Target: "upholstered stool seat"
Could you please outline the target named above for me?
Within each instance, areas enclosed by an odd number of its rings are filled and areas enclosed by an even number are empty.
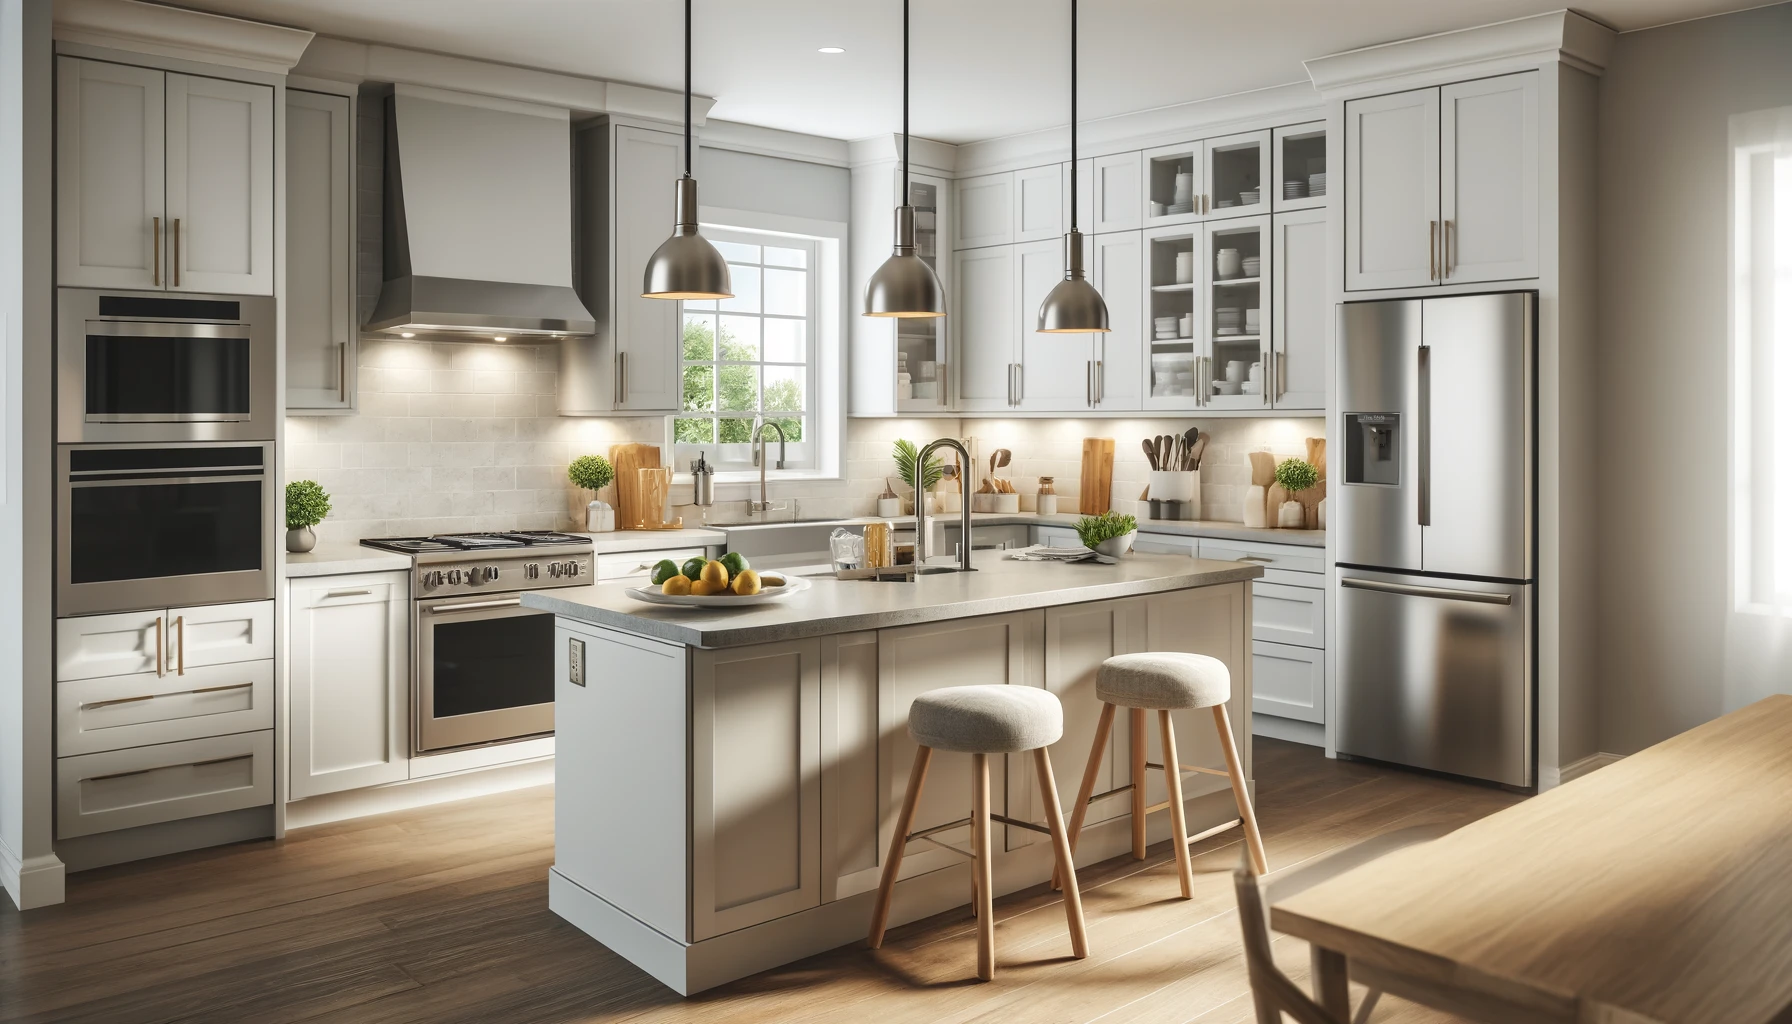
[[[1088,955],[1085,925],[1075,874],[1068,831],[1064,823],[1047,747],[1063,735],[1063,714],[1059,698],[1048,690],[1021,685],[969,685],[930,690],[912,700],[908,730],[917,745],[905,794],[875,900],[868,943],[873,950],[881,947],[905,850],[910,841],[926,841],[972,860],[972,905],[977,918],[977,974],[983,981],[994,978],[994,950],[992,822],[1050,835],[1056,864],[1054,878],[1062,882],[1066,918],[1074,957],[1081,959]],[[972,810],[970,817],[913,832],[914,819],[935,749],[971,754]],[[1009,817],[992,810],[990,758],[1031,751],[1046,825]],[[948,845],[936,836],[969,825],[971,850]]]
[[[1122,654],[1108,659],[1098,669],[1096,691],[1099,700],[1122,707],[1161,710],[1197,709],[1222,705],[1230,699],[1230,676],[1224,663],[1210,656],[1175,652]]]
[[[999,684],[951,687],[925,692],[912,701],[908,731],[917,744],[935,749],[969,753],[1000,754],[1023,752],[1049,746],[1063,735],[1062,705],[1054,694],[1040,688]]]

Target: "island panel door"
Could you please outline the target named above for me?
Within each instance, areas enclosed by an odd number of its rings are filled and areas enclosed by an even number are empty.
[[[694,653],[692,668],[692,821],[693,832],[692,937],[695,942],[821,904],[820,830],[821,816],[821,643],[819,638]]]
[[[921,693],[941,687],[982,684],[1039,685],[1026,653],[1037,647],[1042,618],[1037,611],[957,620],[885,630],[879,632],[880,772],[881,803],[880,844],[886,850],[892,838],[917,748],[907,729],[910,704]],[[971,811],[971,754],[935,751],[912,827],[916,831],[968,817]],[[963,862],[961,857],[915,842],[905,852],[899,877],[903,879]],[[995,810],[1005,806],[1008,758],[994,757],[990,764],[992,802]],[[968,849],[971,834],[967,826],[939,834],[936,839]],[[992,839],[992,848],[1005,849],[999,830]]]
[[[879,833],[878,636],[874,631],[821,638],[822,848],[822,901],[827,902],[876,888],[887,849]]]
[[[1153,597],[1146,603],[1145,651],[1207,654],[1222,661],[1230,672],[1231,694],[1227,709],[1247,780],[1251,771],[1248,747],[1251,703],[1251,661],[1245,640],[1251,635],[1249,584],[1235,583],[1174,592]],[[1225,763],[1210,709],[1175,711],[1172,715],[1179,759],[1185,765],[1224,769]],[[1230,787],[1226,777],[1186,772],[1181,779],[1185,802]],[[1162,772],[1151,771],[1146,796],[1151,804],[1167,799]],[[1162,764],[1161,733],[1153,717],[1149,730],[1148,760]],[[1189,821],[1191,833],[1204,827],[1197,820]]]

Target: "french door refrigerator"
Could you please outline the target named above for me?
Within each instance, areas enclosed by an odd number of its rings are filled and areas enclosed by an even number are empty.
[[[1340,647],[1337,751],[1352,755],[1528,788],[1534,786],[1535,442],[1535,292],[1345,303],[1340,307],[1339,394],[1345,470],[1332,492]]]

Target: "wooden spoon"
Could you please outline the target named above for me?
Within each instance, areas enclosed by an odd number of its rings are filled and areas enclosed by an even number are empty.
[[[1155,444],[1153,439],[1148,438],[1141,441],[1141,446],[1153,471],[1160,469],[1157,458]]]

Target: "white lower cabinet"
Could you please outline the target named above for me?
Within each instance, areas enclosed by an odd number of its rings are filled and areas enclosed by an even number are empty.
[[[56,782],[57,838],[62,839],[269,804],[273,797],[273,731],[263,730],[59,758]]]
[[[146,673],[68,681],[57,685],[57,753],[66,756],[273,728],[273,660],[265,660],[191,669],[183,675]]]
[[[409,574],[404,571],[292,579],[289,584],[290,798],[294,800],[407,779],[408,775],[409,637]]]
[[[1253,582],[1253,639],[1324,649],[1325,644],[1325,591],[1316,587],[1294,586],[1260,581]]]
[[[821,834],[821,639],[808,639],[733,649],[692,652],[692,940],[699,941],[821,904],[820,838]]]
[[[1252,712],[1314,723],[1324,723],[1324,650],[1272,642],[1254,641],[1252,645],[1254,681]]]

